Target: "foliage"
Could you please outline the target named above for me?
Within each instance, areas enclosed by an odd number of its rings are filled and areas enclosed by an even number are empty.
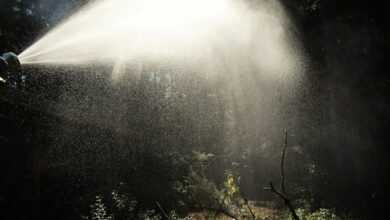
[[[296,210],[298,215],[301,220],[350,220],[353,218],[347,217],[341,217],[336,214],[334,210],[330,209],[321,208],[313,212],[310,211],[310,210],[302,208],[300,208]],[[289,213],[286,213],[284,217],[284,219],[288,220],[292,220],[293,219]]]
[[[88,220],[111,220],[113,219],[112,216],[107,213],[107,208],[103,202],[102,199],[102,197],[98,195],[97,197],[96,195],[95,202],[89,207],[91,208],[90,212],[90,216],[83,216],[83,219]]]
[[[226,197],[227,198],[230,200],[232,200],[239,192],[239,187],[237,186],[237,182],[236,178],[232,173],[228,172],[226,176],[226,179],[224,183],[224,189]]]
[[[160,213],[154,209],[140,210],[142,211],[136,210],[137,201],[129,198],[131,196],[118,192],[118,190],[113,190],[112,194],[110,199],[112,199],[114,204],[110,210],[108,204],[103,202],[103,197],[99,195],[95,197],[94,203],[90,205],[90,211],[89,215],[82,216],[82,219],[87,220],[127,220],[131,219],[150,220],[161,220],[164,215]],[[189,216],[181,218],[174,209],[165,216],[168,220],[190,220],[193,219]]]
[[[239,217],[247,217],[252,215],[251,213],[250,207],[247,200],[241,196],[238,181],[237,175],[233,172],[229,170],[225,171],[225,176],[223,181],[219,184],[212,180],[206,175],[209,165],[215,158],[213,154],[200,152],[193,152],[193,160],[191,164],[191,170],[184,182],[178,184],[177,190],[181,192],[187,200],[186,201],[186,206],[202,210],[208,213],[218,215],[223,214],[234,218]]]

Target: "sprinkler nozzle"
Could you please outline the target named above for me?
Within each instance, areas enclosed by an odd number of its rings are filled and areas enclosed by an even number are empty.
[[[15,53],[11,52],[7,52],[0,56],[0,82],[13,81],[20,81],[18,80],[21,70],[21,64],[18,57]]]
[[[5,72],[7,71],[8,67],[8,63],[4,58],[0,56],[0,76]]]
[[[7,52],[2,55],[1,58],[5,60],[7,65],[7,71],[13,72],[22,70],[21,69],[21,64],[18,57],[15,53],[11,52]]]

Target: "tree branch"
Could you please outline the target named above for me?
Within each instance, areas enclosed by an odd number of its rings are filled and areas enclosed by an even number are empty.
[[[254,220],[256,220],[256,216],[250,206],[249,201],[245,198],[244,197],[244,201],[253,219]]]
[[[216,213],[220,213],[225,215],[233,219],[238,219],[238,218],[229,212],[223,209],[220,209],[205,207],[202,208],[209,211],[212,211]]]
[[[285,204],[288,208],[293,217],[294,220],[300,220],[298,216],[295,211],[294,207],[293,207],[291,202],[289,198],[285,195],[277,190],[275,188],[272,182],[270,182],[269,185],[270,186],[269,190],[278,196],[283,200]]]
[[[278,191],[274,186],[272,182],[269,183],[269,187],[264,189],[269,190],[275,194],[283,200],[285,204],[288,208],[294,220],[300,220],[297,214],[296,213],[294,208],[290,200],[287,195],[285,187],[285,174],[284,170],[285,158],[288,144],[287,139],[288,135],[287,130],[285,130],[284,143],[283,149],[282,150],[280,168],[281,180],[280,187],[281,191]]]
[[[155,202],[157,206],[160,210],[165,218],[168,219],[169,217],[167,213],[163,208],[159,202],[157,201],[155,201]]]
[[[287,143],[287,138],[288,136],[287,129],[285,129],[284,134],[284,143],[282,151],[281,160],[280,168],[281,178],[280,188],[282,193],[286,195],[285,182],[285,176],[284,167],[286,152],[288,144]]]

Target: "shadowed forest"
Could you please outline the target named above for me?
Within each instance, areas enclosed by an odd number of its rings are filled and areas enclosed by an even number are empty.
[[[389,184],[388,172],[389,168],[390,92],[390,77],[384,62],[384,52],[389,44],[388,33],[384,31],[384,3],[376,2],[344,0],[280,0],[281,5],[291,20],[293,28],[291,38],[297,38],[305,56],[302,71],[294,76],[278,76],[256,75],[248,68],[237,65],[234,74],[204,74],[203,69],[151,61],[146,64],[132,64],[121,68],[125,74],[118,80],[112,80],[112,66],[96,64],[76,65],[23,65],[21,73],[23,80],[17,84],[0,83],[0,219],[72,219],[105,220],[146,219],[286,219],[303,220],[386,219]],[[11,51],[19,54],[89,0],[0,0],[0,53]],[[242,0],[251,7],[259,7],[260,0]],[[228,64],[230,56],[217,58]]]

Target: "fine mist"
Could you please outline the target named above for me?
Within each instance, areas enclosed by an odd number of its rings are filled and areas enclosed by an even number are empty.
[[[193,94],[203,85],[218,92],[218,98],[226,107],[235,111],[225,113],[229,119],[224,119],[226,140],[231,143],[231,148],[256,145],[268,138],[279,139],[283,129],[297,127],[298,106],[293,104],[301,97],[304,89],[305,60],[295,28],[281,4],[276,1],[260,1],[250,4],[244,1],[218,0],[214,1],[198,0],[169,0],[164,2],[152,0],[114,0],[110,1],[95,1],[83,7],[19,55],[22,64],[55,69],[48,72],[58,73],[57,67],[73,70],[81,74],[80,78],[90,78],[91,85],[68,82],[55,107],[55,113],[79,122],[92,123],[117,130],[128,125],[123,122],[128,108],[127,95],[117,95],[125,92],[130,87],[137,87],[140,77],[163,79],[169,75],[169,80],[177,81],[177,87],[183,88],[184,93]],[[114,89],[122,91],[105,94],[92,81],[96,81],[93,75],[100,75],[102,71],[111,73],[111,79],[114,83]],[[198,84],[186,82],[200,76],[202,83]],[[195,106],[200,114],[208,111]],[[157,102],[166,102],[164,98]],[[268,137],[260,140],[260,136]]]
[[[205,0],[195,1],[189,0],[183,1],[175,0],[161,1],[149,0],[145,1],[135,0],[114,0],[110,1],[95,1],[85,6],[60,24],[19,55],[22,64],[37,64],[54,65],[100,63],[116,64],[115,73],[122,63],[153,61],[195,66],[211,67],[213,71],[221,66],[221,56],[230,59],[222,65],[234,65],[241,62],[248,62],[257,69],[274,75],[300,72],[302,67],[302,57],[297,43],[292,33],[293,27],[287,17],[281,5],[276,2],[260,1],[258,7],[250,9],[245,1],[218,0],[209,2]]]

